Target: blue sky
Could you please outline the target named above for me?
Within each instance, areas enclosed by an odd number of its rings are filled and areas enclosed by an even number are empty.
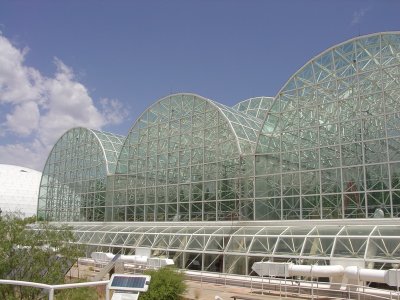
[[[191,1],[13,1],[0,0],[0,163],[15,164],[41,170],[52,145],[68,129],[75,126],[85,126],[126,135],[137,117],[151,104],[160,98],[175,92],[193,92],[222,103],[230,105],[254,96],[274,96],[294,72],[314,56],[332,46],[356,36],[375,32],[400,30],[400,1],[391,0],[363,1],[337,0],[333,1],[311,0],[273,1],[239,0]]]

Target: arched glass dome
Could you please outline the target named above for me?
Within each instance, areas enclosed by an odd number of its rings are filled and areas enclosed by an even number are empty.
[[[57,142],[50,153],[44,168],[40,186],[38,206],[38,218],[51,221],[104,221],[106,182],[107,175],[114,173],[116,163],[124,138],[120,136],[95,130],[83,128],[73,128],[65,133]]]
[[[272,97],[254,97],[240,102],[233,106],[234,109],[244,113],[258,118],[264,120],[267,113],[273,102],[274,98]]]
[[[122,138],[85,129],[72,129],[57,142],[46,164],[40,191],[39,214],[48,220],[65,221],[73,227],[79,243],[86,245],[88,250],[132,254],[139,248],[149,248],[151,256],[172,258],[178,268],[246,275],[255,275],[251,267],[254,262],[268,261],[321,266],[339,265],[380,270],[396,269],[400,262],[400,218],[400,33],[394,32],[359,37],[335,46],[316,56],[290,78],[275,98],[261,97],[242,101],[232,108],[193,94],[178,94],[163,98],[147,109],[134,124],[122,147]]]
[[[261,120],[244,114],[233,109],[194,94],[179,94],[166,97],[158,101],[144,112],[131,129],[119,157],[113,190],[107,198],[109,209],[108,220],[121,221],[217,220],[237,218],[238,196],[240,189],[239,176],[253,165],[242,159],[241,155],[254,153],[258,132],[261,127]]]
[[[400,153],[399,149],[400,121],[398,112],[400,108],[400,32],[375,34],[359,37],[330,48],[310,61],[291,77],[277,95],[266,117],[259,138],[256,154],[256,204],[257,218],[264,219],[364,218],[373,216],[380,209],[385,217],[398,217],[400,213]]]

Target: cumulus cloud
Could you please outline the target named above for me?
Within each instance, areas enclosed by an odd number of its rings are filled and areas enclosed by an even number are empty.
[[[38,71],[32,68],[27,67],[23,65],[24,58],[28,50],[27,48],[20,50],[14,47],[5,37],[0,35],[0,103],[20,103],[40,99],[41,77]]]
[[[42,171],[45,160],[47,155],[51,149],[51,146],[48,145],[46,146],[37,141],[29,143],[16,143],[10,144],[0,145],[0,156],[1,160],[0,163],[10,164],[28,167]]]
[[[103,113],[107,121],[108,122],[113,123],[117,123],[115,124],[122,122],[122,120],[128,116],[128,110],[123,106],[121,102],[115,99],[102,98],[100,101]]]
[[[33,102],[34,101],[29,101],[15,106],[14,111],[6,116],[6,127],[12,132],[22,136],[26,136],[32,133],[36,129],[38,128],[40,116],[40,112],[37,103]]]
[[[0,144],[0,163],[16,164],[41,170],[49,151],[58,138],[67,130],[73,127],[80,126],[96,129],[101,129],[104,125],[120,123],[127,113],[125,108],[119,100],[100,99],[97,107],[95,102],[90,95],[86,87],[76,79],[73,70],[57,58],[53,59],[56,69],[54,76],[50,77],[43,76],[37,69],[25,65],[25,57],[29,52],[27,48],[19,49],[0,33],[0,111],[7,111],[5,117],[0,115],[0,123],[0,136],[6,137],[8,141],[12,139],[14,143]]]
[[[360,23],[362,19],[365,15],[370,9],[370,7],[364,7],[366,8],[362,8],[356,11],[354,11],[351,23],[351,25],[355,25]]]

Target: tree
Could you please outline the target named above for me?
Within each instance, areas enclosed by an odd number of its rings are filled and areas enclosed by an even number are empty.
[[[139,299],[142,300],[173,300],[180,299],[181,295],[186,291],[186,285],[184,281],[184,274],[180,273],[174,269],[170,267],[166,267],[156,270],[149,270],[144,273],[151,276],[150,286],[148,291],[141,293]]]
[[[72,231],[65,227],[60,228],[52,226],[46,223],[38,223],[33,226],[28,224],[34,222],[33,218],[23,219],[17,214],[6,214],[0,218],[0,278],[4,279],[28,281],[50,284],[59,284],[64,283],[64,278],[66,273],[77,259],[82,253],[80,246],[73,244],[75,240]],[[0,299],[40,299],[47,296],[40,289],[34,288],[19,287],[7,285],[0,285]]]

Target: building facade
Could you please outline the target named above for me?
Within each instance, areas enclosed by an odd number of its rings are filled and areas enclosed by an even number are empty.
[[[36,216],[40,181],[42,176],[42,173],[32,169],[13,165],[0,164],[0,214],[15,213],[20,213],[22,217],[31,217],[35,215]]]
[[[275,97],[260,97],[248,99],[230,107],[194,94],[176,94],[165,97],[148,108],[133,125],[126,138],[83,128],[72,128],[55,144],[44,169],[38,203],[38,217],[49,221],[69,223],[75,230],[79,243],[87,245],[91,251],[107,251],[133,253],[137,247],[149,248],[154,256],[163,255],[173,259],[182,268],[238,274],[252,274],[251,265],[258,261],[271,261],[326,265],[339,261],[377,269],[390,269],[400,264],[400,84],[400,32],[387,32],[358,37],[335,46],[314,57],[292,76]]]

